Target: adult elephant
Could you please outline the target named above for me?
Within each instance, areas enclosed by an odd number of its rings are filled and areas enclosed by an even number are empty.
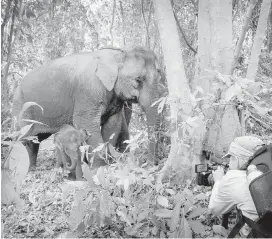
[[[24,118],[35,120],[44,124],[33,124],[27,135],[37,135],[40,142],[52,134],[56,133],[63,124],[70,124],[82,129],[85,129],[93,135],[86,141],[92,148],[96,148],[103,141],[100,128],[110,117],[118,113],[122,110],[125,101],[140,104],[146,113],[149,133],[154,129],[158,130],[160,117],[157,112],[157,106],[151,107],[152,103],[158,99],[158,83],[160,79],[160,75],[156,56],[153,52],[141,47],[137,47],[129,51],[112,49],[104,49],[89,53],[81,53],[68,56],[51,61],[37,68],[26,76],[16,90],[13,101],[13,115],[19,117],[22,107],[25,102],[35,102],[43,108],[43,113],[38,106],[31,106],[24,114]],[[39,145],[29,140],[25,145],[29,153],[30,159],[30,167],[35,169]],[[156,158],[156,141],[151,139],[150,146],[150,152],[152,156]],[[19,121],[21,127],[28,123],[25,121]],[[96,157],[94,161],[99,161]]]

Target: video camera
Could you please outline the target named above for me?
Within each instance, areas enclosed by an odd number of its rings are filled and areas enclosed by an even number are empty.
[[[216,170],[218,166],[222,166],[223,167],[225,172],[226,172],[228,168],[228,164],[222,163],[223,164],[215,163],[213,164],[199,164],[195,165],[195,173],[197,173],[196,182],[197,185],[204,186],[212,186],[213,184],[213,179],[209,176],[212,175],[212,170]]]

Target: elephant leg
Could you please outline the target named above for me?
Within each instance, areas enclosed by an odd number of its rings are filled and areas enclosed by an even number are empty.
[[[39,149],[39,146],[40,144],[35,143],[31,141],[28,140],[24,142],[24,144],[28,152],[29,156],[30,165],[29,166],[29,171],[35,171],[36,169],[37,157]],[[50,133],[42,133],[37,135],[39,142],[41,142],[46,139],[52,134]]]
[[[126,117],[128,116],[123,112],[122,113],[122,118],[121,131],[117,140],[117,146],[119,149],[119,151],[123,153],[126,149],[127,145],[127,143],[124,143],[124,141],[129,140],[129,133],[127,121],[128,122]]]
[[[104,142],[108,142],[114,147],[116,147],[121,132],[122,124],[122,117],[121,113],[118,113],[111,116],[102,127],[101,129],[102,137]]]
[[[81,181],[83,176],[82,166],[81,165],[81,161],[79,157],[79,162],[77,164],[75,171],[76,180]]]
[[[57,147],[56,146],[56,150],[57,162],[57,167],[59,167],[64,168],[64,163],[63,162],[61,150]]]
[[[35,171],[36,169],[36,165],[38,152],[39,148],[39,144],[35,143],[34,143],[31,141],[26,141],[25,143],[24,141],[24,146],[25,146],[28,152],[29,156],[29,163],[30,161],[29,167],[29,171]]]
[[[94,149],[101,144],[103,144],[102,136],[100,131],[98,132],[92,132],[92,136],[85,142],[90,146],[88,154],[88,163],[90,163],[90,160],[93,159],[92,164],[92,168],[96,168],[107,165],[107,164],[103,158],[105,157],[105,153],[103,152],[92,152],[93,150]],[[100,127],[99,128],[100,130]]]
[[[89,106],[89,102],[91,102],[91,99],[86,98],[82,99],[81,98],[76,100],[73,119],[73,124],[77,126],[82,129],[84,129],[91,134],[91,138],[90,136],[86,141],[87,144],[90,145],[88,155],[88,160],[93,159],[92,167],[96,167],[105,166],[106,162],[102,159],[102,157],[104,153],[98,152],[92,152],[93,150],[103,143],[103,139],[102,138],[100,129],[101,115],[104,109],[104,105],[100,104],[94,108]],[[88,96],[89,92],[85,92]],[[88,103],[86,106],[86,102]],[[88,107],[92,109],[88,109],[88,108]]]

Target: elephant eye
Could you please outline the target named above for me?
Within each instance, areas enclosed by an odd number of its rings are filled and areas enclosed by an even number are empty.
[[[145,77],[140,77],[140,76],[135,79],[135,80],[137,84],[137,88],[141,86],[143,82],[144,78]]]
[[[140,76],[136,78],[136,80],[138,83],[142,82],[142,76],[141,78]]]

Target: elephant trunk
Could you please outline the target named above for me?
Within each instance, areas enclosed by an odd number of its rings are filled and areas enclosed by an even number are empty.
[[[66,169],[71,170],[69,171],[75,170],[76,167],[79,160],[79,158],[77,157],[73,157],[69,159],[71,159],[71,163],[69,166],[69,162],[66,162]]]

